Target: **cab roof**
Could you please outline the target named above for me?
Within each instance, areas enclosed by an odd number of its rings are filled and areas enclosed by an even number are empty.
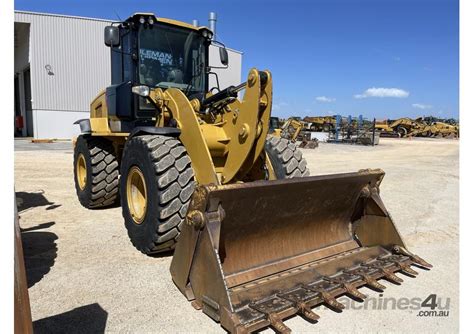
[[[125,22],[136,22],[141,18],[139,17],[144,17],[147,22],[150,17],[156,22],[161,22],[166,23],[172,25],[181,27],[198,31],[205,29],[209,30],[209,28],[205,26],[202,26],[196,27],[191,24],[184,22],[172,19],[165,18],[161,18],[157,17],[154,13],[135,13],[125,20]]]

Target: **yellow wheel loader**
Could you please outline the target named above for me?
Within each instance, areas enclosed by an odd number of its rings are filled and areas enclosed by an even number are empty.
[[[250,70],[245,82],[211,94],[208,87],[209,65],[209,48],[212,42],[212,33],[209,29],[143,13],[133,15],[125,21],[105,28],[105,44],[111,48],[112,83],[91,102],[90,119],[77,121],[82,131],[75,145],[74,164],[76,190],[81,204],[88,208],[106,207],[120,201],[126,228],[132,243],[139,250],[148,254],[174,249],[171,270],[172,280],[195,308],[200,309],[232,333],[245,333],[271,326],[277,331],[289,332],[282,320],[298,314],[314,322],[318,317],[310,308],[323,302],[337,309],[343,308],[335,299],[342,294],[365,298],[356,288],[365,285],[377,289],[384,289],[377,280],[382,278],[398,283],[402,281],[396,272],[415,276],[412,264],[426,268],[430,265],[407,250],[379,195],[379,186],[384,174],[381,170],[366,170],[353,173],[307,177],[309,172],[301,153],[290,141],[268,135],[272,102],[272,77],[269,71]],[[228,63],[225,47],[220,48],[221,61],[224,66]],[[236,95],[242,89],[244,93],[241,101]]]

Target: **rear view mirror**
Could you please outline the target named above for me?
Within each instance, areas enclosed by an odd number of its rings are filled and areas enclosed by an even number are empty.
[[[225,66],[229,65],[228,64],[228,53],[225,47],[220,47],[219,49],[220,59],[221,63]]]
[[[110,47],[118,46],[120,43],[120,36],[118,27],[114,26],[106,26],[104,30],[104,44]]]

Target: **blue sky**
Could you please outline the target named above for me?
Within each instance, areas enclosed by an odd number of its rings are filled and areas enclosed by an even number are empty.
[[[153,12],[158,16],[167,17],[189,22],[195,19],[206,25],[208,12],[214,11],[218,14],[217,37],[229,47],[243,51],[243,79],[251,66],[272,71],[274,82],[274,103],[273,114],[280,117],[328,114],[355,115],[362,114],[366,117],[391,118],[406,116],[412,117],[432,115],[442,117],[458,117],[459,73],[459,5],[457,0],[322,0],[266,1],[248,0],[152,1],[28,0],[16,0],[14,9],[113,19],[117,19],[116,13],[123,19],[135,12]]]

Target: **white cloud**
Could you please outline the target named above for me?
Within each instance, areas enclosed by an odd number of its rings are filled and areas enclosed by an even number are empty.
[[[361,99],[361,98],[376,97],[388,97],[401,98],[405,98],[409,96],[409,92],[402,89],[396,88],[379,88],[373,87],[368,89],[363,93],[354,95],[354,98]]]
[[[430,109],[433,107],[430,105],[428,105],[416,103],[411,105],[413,106],[412,107],[419,109]]]
[[[333,102],[337,100],[334,98],[332,98],[324,96],[318,96],[317,98],[316,96],[316,101],[321,102]]]

